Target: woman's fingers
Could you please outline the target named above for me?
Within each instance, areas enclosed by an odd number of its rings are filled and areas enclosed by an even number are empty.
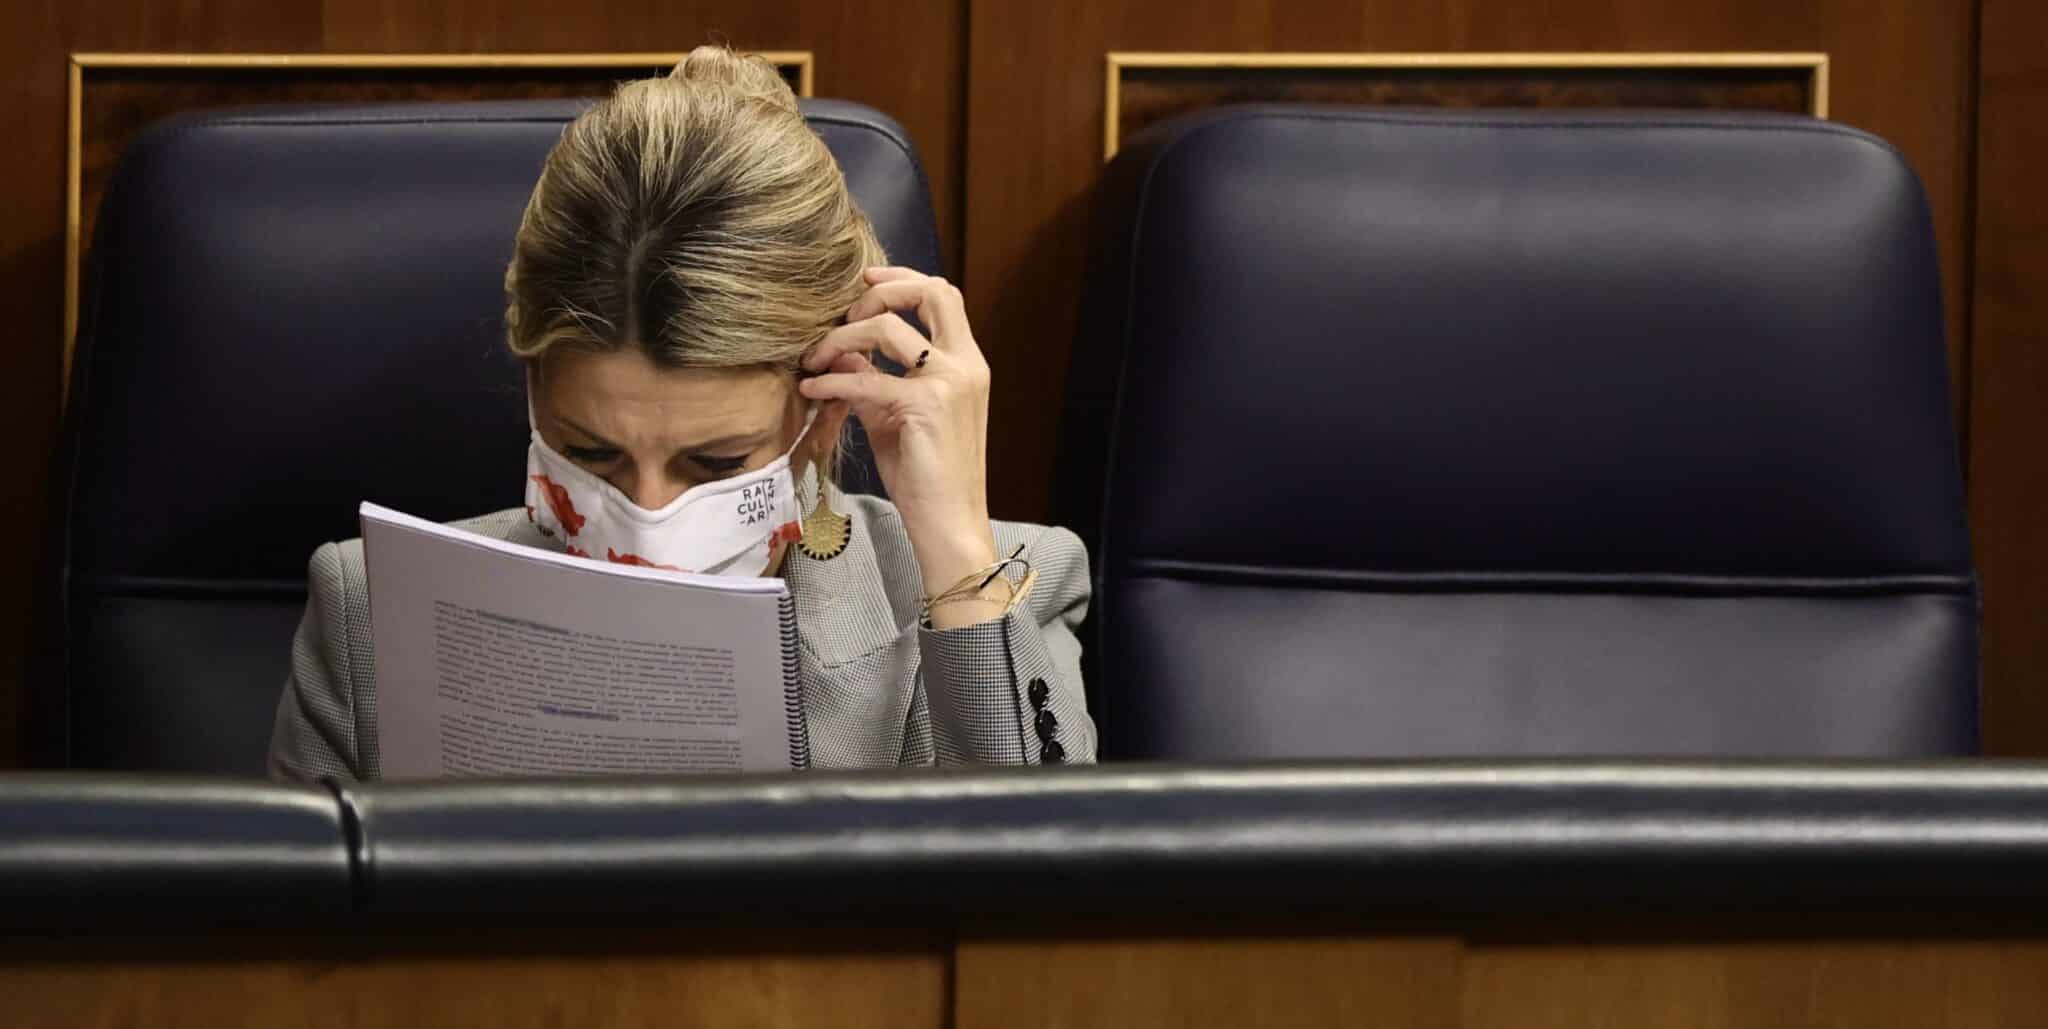
[[[798,391],[808,399],[846,404],[867,429],[879,471],[918,555],[927,584],[954,581],[966,569],[986,562],[988,527],[985,448],[990,371],[974,340],[960,292],[945,280],[902,268],[864,269],[865,292],[846,312],[847,325],[831,329],[805,359],[803,368],[814,374],[799,378]],[[882,374],[869,361],[881,353],[914,370],[928,352],[923,372],[900,377]],[[904,320],[913,310],[931,335],[929,342]]]
[[[924,278],[924,274],[912,268],[901,266],[875,266],[863,270],[863,280],[871,286],[886,281],[908,278]]]
[[[946,280],[936,277],[902,277],[877,283],[852,306],[847,315],[849,321],[863,320],[886,311],[915,310],[922,322],[932,330],[934,344],[941,349],[952,350],[973,342],[961,292]]]
[[[875,368],[862,353],[851,352],[842,354],[831,363],[828,371],[843,373],[863,373]]]
[[[853,353],[863,354],[878,349],[906,368],[914,366],[921,353],[929,345],[921,335],[900,317],[891,311],[834,328],[813,349],[804,359],[803,366],[809,370],[818,371],[831,368],[842,355]]]
[[[846,316],[847,322],[855,322],[889,311],[914,309],[922,296],[923,276],[893,278],[874,283],[849,309]]]
[[[902,403],[916,387],[906,380],[869,370],[864,372],[835,372],[799,380],[799,392],[809,399],[847,401],[859,415],[863,409],[878,409]]]

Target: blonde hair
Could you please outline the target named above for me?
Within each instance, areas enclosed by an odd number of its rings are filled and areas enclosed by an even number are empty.
[[[796,96],[771,62],[718,46],[696,47],[667,77],[627,82],[571,123],[550,153],[523,216],[505,279],[507,341],[513,353],[531,363],[559,344],[606,351],[636,345],[661,367],[765,367],[792,370],[863,292],[861,269],[886,262],[871,224],[853,203],[836,160],[799,112]]]

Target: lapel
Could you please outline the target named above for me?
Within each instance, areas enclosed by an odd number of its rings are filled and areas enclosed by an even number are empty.
[[[874,538],[863,512],[853,511],[850,539],[846,550],[835,558],[821,561],[811,559],[792,546],[785,562],[785,576],[794,599],[801,643],[820,669],[829,669],[858,659],[904,637],[915,617],[916,604],[913,597],[898,605],[889,594],[877,557]],[[844,494],[828,484],[827,489],[834,510],[847,514],[852,506]]]
[[[507,517],[500,527],[499,537],[506,541],[560,553],[565,549],[561,542],[541,533],[522,509],[515,508],[505,512]]]

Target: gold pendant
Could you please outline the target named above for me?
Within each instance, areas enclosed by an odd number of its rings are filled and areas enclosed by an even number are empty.
[[[812,511],[803,518],[801,538],[795,544],[798,550],[808,558],[821,561],[835,558],[845,551],[850,541],[851,516],[834,512],[829,506],[825,484],[822,475],[818,477],[818,500]]]

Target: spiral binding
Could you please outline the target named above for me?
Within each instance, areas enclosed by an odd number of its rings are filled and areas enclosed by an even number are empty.
[[[793,769],[806,771],[811,763],[808,729],[802,701],[802,688],[798,637],[795,628],[795,603],[792,595],[785,591],[778,600],[782,640],[786,719],[789,733],[790,762]]]

